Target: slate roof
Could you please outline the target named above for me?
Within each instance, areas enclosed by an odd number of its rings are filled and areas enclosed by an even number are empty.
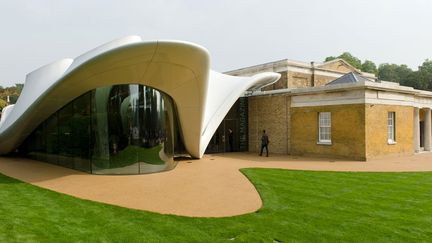
[[[356,73],[350,72],[326,84],[327,85],[343,84],[348,83],[354,83],[359,82],[370,81],[370,80]]]

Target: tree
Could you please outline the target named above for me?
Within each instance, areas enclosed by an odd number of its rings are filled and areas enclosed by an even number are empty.
[[[397,65],[395,64],[383,63],[385,64],[380,64],[378,70],[378,78],[381,80],[395,82],[399,83],[399,79],[398,75],[396,71],[397,67]]]
[[[345,52],[340,55],[337,57],[342,59],[354,67],[358,69],[361,69],[361,60],[354,56],[348,52]]]
[[[378,78],[382,80],[387,81],[396,82],[405,85],[405,84],[409,84],[413,85],[415,84],[414,80],[411,79],[414,78],[413,71],[413,70],[408,67],[408,66],[404,64],[401,65],[385,63],[379,66],[378,71]]]
[[[412,87],[416,89],[424,89],[421,87],[425,86],[421,84],[419,77],[419,72],[417,71],[413,71],[413,72],[409,74],[405,80],[401,80],[400,84],[406,86]]]
[[[20,94],[23,89],[24,85],[25,84],[20,83],[16,83],[15,86],[18,94]]]
[[[361,65],[361,71],[375,74],[377,73],[377,68],[374,62],[373,62],[369,60],[365,60]]]
[[[8,106],[7,105],[7,102],[5,100],[1,99],[0,100],[0,111],[2,111],[4,107]]]
[[[369,60],[365,60],[363,63],[357,58],[353,56],[348,52],[345,52],[340,55],[336,57],[332,56],[326,57],[325,62],[330,61],[339,58],[341,58],[354,67],[364,72],[373,73],[377,75],[378,79],[386,81],[396,82],[402,84],[400,85],[409,86],[418,89],[424,90],[428,90],[432,91],[432,59],[426,59],[418,69],[418,71],[414,71],[405,64],[398,65],[398,64],[383,63],[376,67],[375,63]]]
[[[360,59],[359,59],[355,57],[351,54],[349,52],[345,52],[340,55],[336,57],[332,56],[329,56],[325,58],[325,62],[330,61],[331,61],[338,58],[342,59],[354,67],[358,69],[361,69],[361,63]]]
[[[412,75],[414,71],[407,66],[408,65],[402,64],[396,67],[396,73],[398,77],[398,82],[403,85],[406,83],[412,83],[413,80],[409,80],[415,76]]]
[[[418,78],[420,83],[421,84],[423,89],[432,90],[432,60],[426,59],[421,66],[419,66],[418,74]]]
[[[325,62],[331,61],[336,59],[338,58],[333,56],[329,56],[325,58]]]
[[[20,84],[18,83],[14,86],[3,88],[2,86],[0,89],[0,99],[4,101],[0,103],[4,104],[7,103],[8,96],[9,96],[10,104],[15,104],[23,88],[24,84]],[[3,107],[0,106],[1,110]]]

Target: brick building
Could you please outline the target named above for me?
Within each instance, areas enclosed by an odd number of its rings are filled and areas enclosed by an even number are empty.
[[[339,58],[325,63],[306,63],[288,60],[283,60],[226,72],[231,75],[248,76],[265,71],[279,72],[282,78],[272,85],[255,92],[246,94],[246,97],[239,99],[244,106],[243,111],[247,113],[247,124],[241,124],[241,120],[233,118],[236,114],[240,114],[239,108],[235,106],[218,130],[222,138],[211,142],[226,143],[223,138],[227,136],[227,121],[232,127],[234,123],[248,132],[241,133],[236,137],[237,145],[247,143],[247,146],[236,146],[239,151],[259,152],[260,146],[260,138],[263,129],[267,130],[270,138],[270,152],[284,154],[314,156],[363,160],[390,155],[407,154],[431,150],[431,122],[432,92],[418,90],[395,83],[377,80],[373,74],[361,72]]]

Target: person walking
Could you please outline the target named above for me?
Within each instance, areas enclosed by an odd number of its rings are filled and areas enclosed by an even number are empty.
[[[267,135],[265,130],[263,130],[263,133],[261,139],[261,147],[260,154],[258,155],[262,156],[263,150],[265,147],[266,151],[266,157],[268,157],[268,148],[269,140],[268,135]]]
[[[234,148],[233,135],[233,131],[230,127],[228,130],[229,134],[228,135],[228,140],[229,144],[230,152],[234,152]]]

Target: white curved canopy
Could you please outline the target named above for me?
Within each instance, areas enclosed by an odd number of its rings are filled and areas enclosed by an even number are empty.
[[[275,82],[279,79],[280,75],[276,73],[264,73],[249,77],[236,77],[223,74],[209,70],[209,52],[201,46],[191,43],[179,41],[144,41],[138,36],[128,36],[108,43],[92,50],[74,59],[63,59],[42,67],[28,74],[23,90],[16,104],[5,109],[0,121],[0,154],[8,153],[16,149],[29,134],[42,122],[55,112],[77,97],[95,88],[120,84],[141,84],[163,91],[172,97],[177,107],[180,125],[186,150],[194,157],[202,157],[207,146],[212,136],[222,120],[237,99],[247,90],[251,88],[256,89]]]

